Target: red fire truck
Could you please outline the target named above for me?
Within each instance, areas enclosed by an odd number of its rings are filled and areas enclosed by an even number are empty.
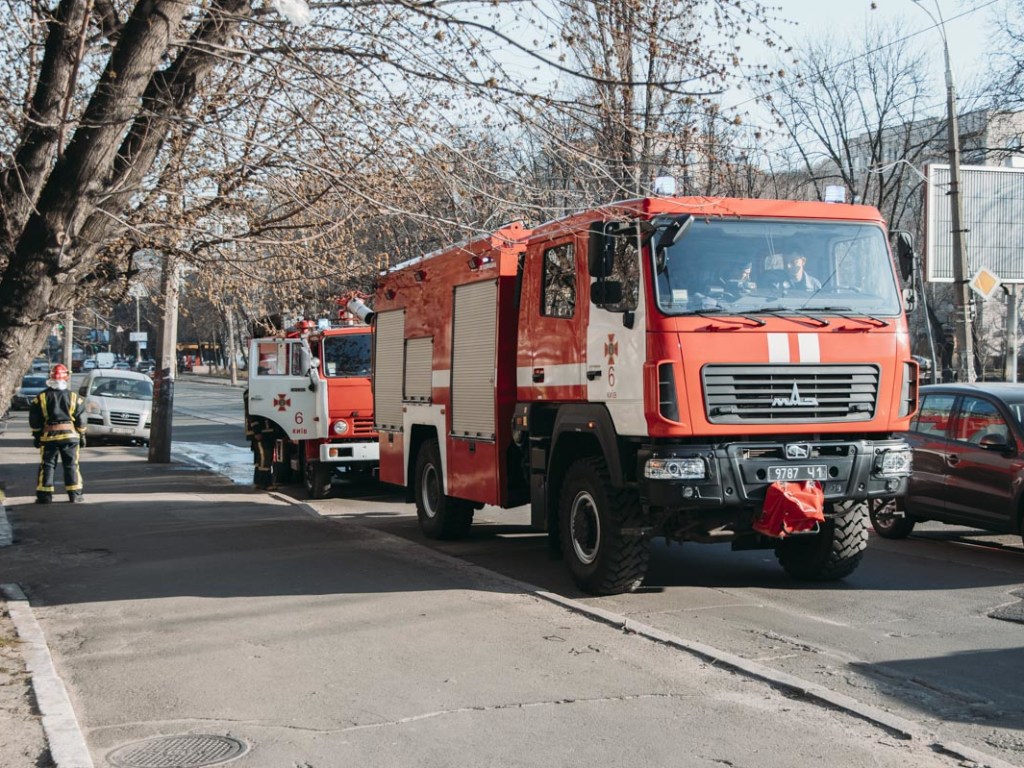
[[[275,455],[279,475],[301,474],[308,496],[321,499],[330,493],[335,471],[370,476],[378,464],[378,435],[373,423],[371,372],[371,327],[362,320],[371,314],[362,305],[357,316],[343,309],[341,324],[330,327],[319,327],[311,321],[304,321],[281,335],[253,339],[249,345],[248,410],[251,415],[269,418],[277,428]],[[349,301],[347,297],[338,302],[343,306]]]
[[[476,508],[531,504],[531,521],[564,557],[579,588],[596,594],[633,590],[644,579],[650,539],[730,543],[734,549],[773,548],[782,567],[796,579],[831,580],[853,573],[867,544],[867,508],[904,493],[912,462],[908,444],[898,436],[916,410],[918,367],[911,357],[903,301],[883,220],[874,207],[791,201],[692,198],[651,198],[619,203],[527,229],[517,224],[396,266],[381,276],[376,293],[374,399],[382,481],[405,486],[427,537],[454,538],[467,533]],[[785,498],[784,512],[805,510],[811,525],[773,528],[765,523],[769,499]]]

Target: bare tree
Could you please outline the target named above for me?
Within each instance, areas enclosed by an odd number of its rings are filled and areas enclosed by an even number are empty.
[[[718,192],[719,162],[725,167],[739,163],[741,154],[731,149],[739,117],[721,109],[722,93],[738,81],[770,81],[772,74],[765,68],[745,68],[740,53],[740,41],[775,44],[770,9],[759,2],[721,2],[717,0],[566,0],[561,4],[558,22],[570,63],[594,77],[530,103],[535,109],[522,111],[521,117],[534,144],[541,149],[541,176],[553,180],[553,194],[577,204],[648,194],[655,176],[669,174],[687,178],[686,193]]]
[[[413,128],[429,133],[438,90],[449,100],[457,87],[485,93],[494,77],[486,44],[490,30],[472,1],[452,11],[429,2],[324,3],[307,30],[293,30],[266,4],[249,0],[139,0],[134,5],[108,0],[60,0],[15,6],[5,25],[0,61],[7,87],[3,103],[4,156],[0,169],[0,403],[8,400],[18,376],[41,345],[57,315],[130,272],[130,254],[141,247],[180,251],[199,259],[225,239],[209,227],[210,222],[237,224],[231,236],[246,236],[251,243],[287,239],[290,217],[341,189],[352,193],[361,162],[403,138],[408,146]],[[319,185],[308,183],[299,195],[292,182],[327,156],[332,162],[318,171]],[[265,190],[273,185],[292,194],[270,201]]]
[[[856,38],[835,34],[813,37],[794,51],[792,68],[777,87],[761,91],[760,97],[772,110],[795,158],[793,180],[809,185],[818,199],[823,199],[825,185],[843,185],[854,199],[879,208],[893,227],[916,222],[920,207],[920,175],[914,169],[933,156],[945,129],[945,120],[933,117],[941,102],[931,86],[926,53],[906,40],[899,24],[868,24]]]

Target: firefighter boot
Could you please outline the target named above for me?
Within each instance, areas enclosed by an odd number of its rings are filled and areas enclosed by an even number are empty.
[[[42,492],[37,492],[35,504],[50,504],[52,501],[52,493]]]
[[[68,493],[69,501],[72,503],[79,503],[84,502],[84,497],[82,491],[73,491]]]

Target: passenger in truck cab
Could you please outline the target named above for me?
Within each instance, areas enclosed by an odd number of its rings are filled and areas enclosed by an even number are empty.
[[[822,286],[821,282],[806,271],[806,256],[798,253],[791,253],[786,258],[786,269],[788,276],[789,287],[796,290],[812,292],[821,290]]]
[[[730,263],[720,270],[715,278],[705,285],[702,293],[709,295],[719,294],[730,299],[735,299],[756,289],[756,285],[751,278],[752,264],[748,261]]]

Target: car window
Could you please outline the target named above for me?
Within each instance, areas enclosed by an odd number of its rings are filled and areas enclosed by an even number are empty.
[[[1009,430],[1005,420],[999,412],[995,404],[989,400],[973,396],[965,396],[961,402],[959,418],[955,427],[954,439],[978,445],[983,437],[990,435],[999,435],[1006,439],[1010,436]]]
[[[46,388],[46,378],[41,376],[26,376],[22,378],[21,386],[27,388]]]
[[[153,392],[151,381],[119,377],[97,377],[90,387],[89,394],[98,396],[139,400],[151,400]]]
[[[944,438],[950,425],[951,415],[956,396],[951,394],[926,394],[922,399],[921,405],[917,415],[910,426],[912,431]]]

